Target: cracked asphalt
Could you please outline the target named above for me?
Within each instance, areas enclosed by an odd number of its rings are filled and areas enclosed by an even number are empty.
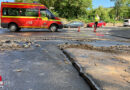
[[[57,46],[57,44],[60,42],[60,43],[63,41],[43,41],[41,42],[36,42],[38,43],[42,46],[38,47],[34,47],[26,49],[20,50],[11,51],[7,51],[0,53],[0,74],[2,75],[4,83],[4,85],[3,89],[0,89],[1,90],[90,90],[90,88],[85,81],[81,78],[76,70],[67,59],[61,51]]]
[[[75,40],[82,41],[82,40],[89,41],[89,39],[94,40],[109,40],[114,41],[112,40],[118,41],[129,42],[129,39],[127,39],[123,37],[118,37],[114,36],[116,28],[101,28],[98,29],[98,33],[104,34],[104,36],[97,36],[94,32],[93,34],[92,28],[81,29],[81,32],[77,32],[77,29],[68,29],[59,30],[59,32],[54,32],[54,33],[47,31],[49,30],[28,29],[24,29],[23,28],[21,32],[11,32],[7,29],[2,29],[1,27],[0,32],[0,41],[3,40],[19,40],[21,41],[27,39],[32,41],[33,42],[40,44],[39,48],[33,45],[29,48],[19,49],[21,50],[0,51],[0,75],[2,76],[4,83],[4,87],[0,89],[1,90],[90,90],[90,88],[88,84],[81,78],[75,68],[71,65],[70,61],[66,58],[62,51],[58,48],[58,44],[71,43],[75,42]],[[114,34],[110,33],[113,31],[110,29],[114,29]],[[127,35],[124,36],[129,36],[127,30]]]

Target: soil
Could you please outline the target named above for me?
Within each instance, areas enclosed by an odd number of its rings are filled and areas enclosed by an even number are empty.
[[[95,50],[91,50],[76,48],[68,48],[64,50],[71,55],[70,56],[80,64],[83,68],[85,73],[91,76],[96,83],[102,88],[100,89],[107,90],[130,90],[130,52],[124,53],[116,53],[104,52]]]
[[[22,39],[20,40],[0,40],[0,51],[13,50],[21,49],[25,48],[29,48],[33,46],[40,47],[40,45],[35,43],[32,41],[26,39]]]
[[[108,27],[115,26],[119,26],[117,27],[122,26],[123,26],[123,23],[114,23],[116,24],[112,23],[107,23],[106,26]]]

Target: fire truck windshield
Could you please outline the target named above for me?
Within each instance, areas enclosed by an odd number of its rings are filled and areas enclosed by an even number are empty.
[[[56,17],[47,9],[41,9],[40,12],[41,13],[41,17],[46,17],[50,19],[54,19]]]

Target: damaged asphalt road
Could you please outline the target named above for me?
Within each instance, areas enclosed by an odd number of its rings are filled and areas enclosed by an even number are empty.
[[[0,90],[90,90],[90,88],[83,79],[79,76],[77,71],[76,70],[67,59],[62,52],[57,46],[58,43],[62,43],[59,41],[43,41],[37,43],[41,45],[39,46],[34,46],[25,50],[26,49],[11,51],[5,51],[0,53],[0,73],[3,78],[4,83],[4,87],[2,88],[0,88]]]
[[[105,46],[104,45],[108,46],[114,43],[116,45],[120,45],[120,41],[122,42],[130,42],[129,39],[128,39],[117,37],[110,36],[109,30],[98,29],[99,34],[100,33],[105,35],[103,36],[96,36],[95,32],[94,34],[92,30],[93,29],[81,30],[81,32],[77,32],[77,30],[61,30],[58,32],[54,32],[54,33],[46,31],[47,30],[41,31],[43,30],[29,30],[23,29],[22,32],[11,32],[6,29],[0,29],[0,43],[1,41],[0,45],[0,75],[1,75],[4,82],[4,87],[0,89],[1,90],[90,90],[90,88],[88,84],[80,77],[78,72],[76,70],[72,65],[70,61],[66,58],[62,51],[57,47],[60,44],[67,44],[65,45],[74,44],[74,41],[75,42],[81,45],[82,44],[86,44],[85,42],[89,43],[90,44],[101,45]],[[126,44],[122,43],[121,45],[125,45]],[[115,41],[119,41],[119,43],[117,42]]]

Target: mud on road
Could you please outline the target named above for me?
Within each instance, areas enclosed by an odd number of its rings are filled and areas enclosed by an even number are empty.
[[[72,44],[65,45],[67,44],[59,46],[61,47],[61,48],[71,61],[72,63],[76,62],[78,66],[79,65],[80,65],[80,69],[84,70],[81,72],[87,77],[91,77],[93,82],[95,82],[97,86],[103,90],[129,90],[130,88],[130,52],[130,45],[126,46],[125,45],[121,46],[120,45],[114,46],[100,47],[102,46],[94,46],[89,43],[87,44],[78,44],[70,45]],[[83,78],[85,78],[84,75]]]

